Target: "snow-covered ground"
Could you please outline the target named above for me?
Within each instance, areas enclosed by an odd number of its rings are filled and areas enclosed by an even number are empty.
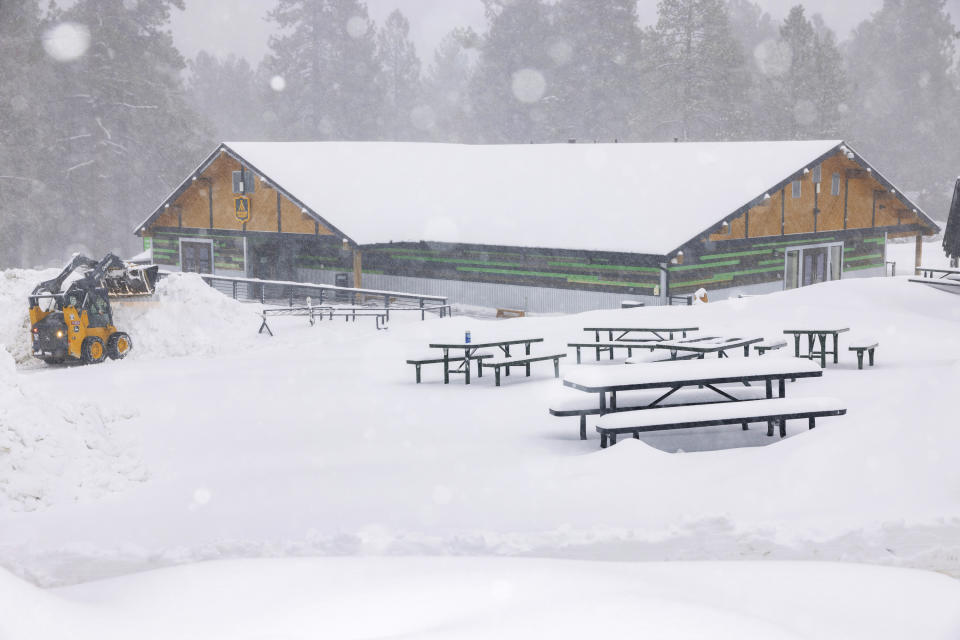
[[[238,559],[182,566],[43,592],[0,572],[0,591],[8,608],[19,615],[0,617],[0,638],[71,638],[75,640],[239,640],[339,638],[614,638],[816,640],[955,639],[960,628],[960,584],[944,576],[926,572],[837,563],[797,562],[623,563],[533,559],[447,558],[367,558]]]
[[[597,595],[582,612],[574,612],[575,595],[558,596],[558,623],[623,618],[627,604],[642,612],[659,607],[710,607],[710,615],[752,616],[746,624],[780,624],[781,636],[749,628],[756,637],[830,637],[807,625],[834,624],[833,604],[795,591],[788,576],[804,574],[817,584],[857,583],[836,604],[863,606],[877,620],[920,616],[934,625],[960,635],[956,613],[947,607],[928,616],[924,598],[905,598],[901,610],[885,603],[880,575],[832,565],[750,563],[655,565],[562,562],[566,560],[836,560],[928,569],[960,577],[960,434],[955,426],[954,393],[960,370],[960,297],[896,278],[846,280],[787,292],[690,307],[647,308],[498,321],[463,317],[422,321],[398,317],[388,331],[376,331],[372,319],[324,321],[310,328],[303,318],[270,320],[277,337],[257,335],[257,308],[224,298],[190,275],[165,281],[160,302],[117,309],[117,324],[132,334],[136,349],[127,360],[88,367],[46,367],[27,362],[0,375],[0,435],[27,424],[32,435],[13,457],[0,437],[0,563],[13,573],[0,579],[0,589],[32,602],[47,617],[62,609],[81,617],[139,610],[154,587],[169,595],[156,610],[157,622],[194,581],[283,583],[285,571],[315,576],[306,591],[323,601],[339,574],[424,575],[417,589],[386,577],[378,596],[444,593],[444,572],[476,574],[476,589],[490,589],[499,571],[549,586],[553,573],[582,572],[586,591]],[[587,338],[582,327],[607,324],[695,324],[710,334],[776,336],[788,325],[843,323],[840,365],[829,365],[823,377],[790,383],[789,397],[831,395],[847,402],[848,415],[822,420],[815,431],[790,423],[786,440],[765,437],[765,430],[716,427],[649,436],[601,451],[591,424],[588,441],[579,441],[576,419],[548,415],[550,399],[565,391],[547,363],[529,379],[514,373],[497,389],[489,378],[444,386],[438,368],[424,368],[424,384],[416,385],[407,357],[428,354],[428,342],[454,338],[545,337],[539,352],[566,351],[565,342]],[[0,278],[0,313],[0,343],[19,344],[26,292],[43,274],[27,272],[19,279]],[[12,576],[50,587],[197,561],[266,556],[352,556],[335,560],[220,563],[133,576],[42,593]],[[491,608],[524,628],[534,614],[481,602],[453,612],[453,630],[484,629]],[[742,609],[729,605],[712,575],[718,567],[745,581],[769,579]],[[624,595],[617,582],[712,585],[712,595],[692,603],[667,587]],[[859,371],[844,343],[853,336],[878,337],[877,366]],[[552,557],[545,564],[502,558],[460,568],[453,559],[372,558],[368,556],[464,556]],[[957,597],[956,582],[931,575],[893,572],[889,581],[927,580],[935,597]],[[421,636],[444,635],[443,606],[426,616],[408,618]],[[779,594],[794,606],[787,618],[754,616]],[[31,484],[50,487],[42,500],[11,499],[3,491]],[[104,456],[73,445],[45,447],[66,433],[77,443],[96,433]],[[338,593],[352,607],[376,608],[363,597],[360,579]],[[101,420],[78,424],[70,407],[89,407]],[[576,367],[571,355],[561,367],[561,376]],[[531,600],[531,612],[552,600]],[[763,357],[791,357],[785,349]]]

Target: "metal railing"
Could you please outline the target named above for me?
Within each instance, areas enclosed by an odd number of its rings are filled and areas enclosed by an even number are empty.
[[[296,305],[318,307],[324,304],[341,303],[353,306],[365,305],[364,310],[370,310],[372,304],[381,303],[389,319],[389,310],[413,310],[421,312],[421,319],[425,319],[427,311],[437,312],[442,318],[452,314],[446,297],[425,294],[344,287],[323,284],[288,281],[278,281],[239,277],[214,275],[200,273],[200,277],[210,285],[225,294],[242,301],[255,301],[265,304],[285,304],[291,308]],[[161,271],[159,277],[165,277],[177,272]]]

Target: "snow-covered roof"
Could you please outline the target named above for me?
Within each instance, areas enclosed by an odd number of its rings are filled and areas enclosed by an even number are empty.
[[[419,240],[665,255],[841,144],[835,140],[827,141],[497,145],[366,142],[226,142],[225,146],[359,244]]]
[[[253,169],[319,221],[356,244],[421,241],[620,252],[665,255],[743,211],[771,191],[838,149],[849,150],[840,139],[807,141],[490,145],[378,142],[225,142],[196,170],[199,174],[221,152],[226,152]],[[190,177],[165,201],[170,202],[190,184]],[[137,229],[141,230],[161,211],[160,207]]]

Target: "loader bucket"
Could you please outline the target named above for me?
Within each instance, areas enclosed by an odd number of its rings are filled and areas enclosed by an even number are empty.
[[[104,282],[110,297],[117,298],[124,298],[142,296],[151,296],[154,292],[159,269],[157,265],[144,266],[128,265],[123,269],[110,269],[105,273]]]

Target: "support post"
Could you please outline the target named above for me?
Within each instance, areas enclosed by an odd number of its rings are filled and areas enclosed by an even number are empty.
[[[354,248],[353,253],[353,264],[354,288],[362,288],[362,255],[358,248]]]
[[[914,275],[919,275],[922,262],[922,233],[918,232],[916,236],[915,245],[915,271]]]

